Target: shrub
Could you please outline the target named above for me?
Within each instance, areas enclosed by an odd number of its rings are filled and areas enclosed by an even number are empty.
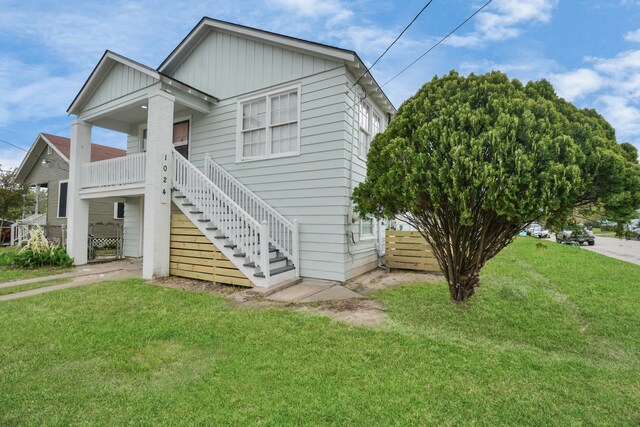
[[[10,265],[20,268],[31,268],[48,266],[65,267],[69,267],[73,264],[73,260],[67,253],[65,248],[54,245],[49,242],[41,228],[37,227],[29,232],[29,239],[26,246],[17,253],[10,254],[6,252],[0,260],[0,264],[5,265]]]

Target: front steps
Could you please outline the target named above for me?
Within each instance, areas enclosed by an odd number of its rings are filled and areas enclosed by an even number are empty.
[[[204,236],[238,268],[252,283],[256,287],[271,287],[296,278],[296,269],[292,262],[285,256],[280,253],[276,248],[269,244],[269,256],[270,264],[269,269],[270,275],[269,279],[265,278],[264,272],[252,262],[246,259],[244,253],[226,236],[220,233],[216,224],[212,223],[211,220],[203,216],[203,214],[187,197],[176,191],[172,191],[172,199],[174,203],[178,208],[200,231]]]

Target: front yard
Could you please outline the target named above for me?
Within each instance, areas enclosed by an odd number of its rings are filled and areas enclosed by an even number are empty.
[[[296,424],[401,425],[411,424],[550,425],[638,425],[640,415],[640,267],[567,246],[520,238],[485,268],[478,297],[464,308],[451,305],[444,283],[420,283],[382,291],[372,296],[384,305],[387,319],[378,327],[351,326],[320,315],[295,312],[286,308],[235,308],[221,297],[160,287],[133,280],[112,282],[0,303],[0,424],[19,425],[116,424],[292,425]]]

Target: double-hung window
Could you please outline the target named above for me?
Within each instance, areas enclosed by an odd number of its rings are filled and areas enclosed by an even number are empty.
[[[299,127],[300,117],[299,88],[294,88],[283,91],[279,91],[248,100],[239,103],[239,123],[238,160],[246,160],[293,155],[299,154]]]
[[[382,131],[382,122],[381,118],[373,109],[371,105],[363,100],[361,100],[359,108],[359,133],[360,135],[358,152],[362,158],[366,158],[371,145],[371,142],[375,136],[377,134]]]
[[[368,152],[371,139],[371,109],[370,105],[362,100],[360,107],[360,116],[359,123],[361,132],[360,145],[359,152],[362,157],[366,157]]]

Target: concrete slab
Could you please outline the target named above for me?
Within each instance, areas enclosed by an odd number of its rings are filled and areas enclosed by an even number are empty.
[[[342,286],[337,285],[308,296],[298,301],[302,303],[325,301],[340,300],[357,298],[361,298],[363,296]]]
[[[332,285],[328,284],[308,284],[302,283],[275,293],[267,297],[267,299],[284,302],[295,302],[327,289]]]

